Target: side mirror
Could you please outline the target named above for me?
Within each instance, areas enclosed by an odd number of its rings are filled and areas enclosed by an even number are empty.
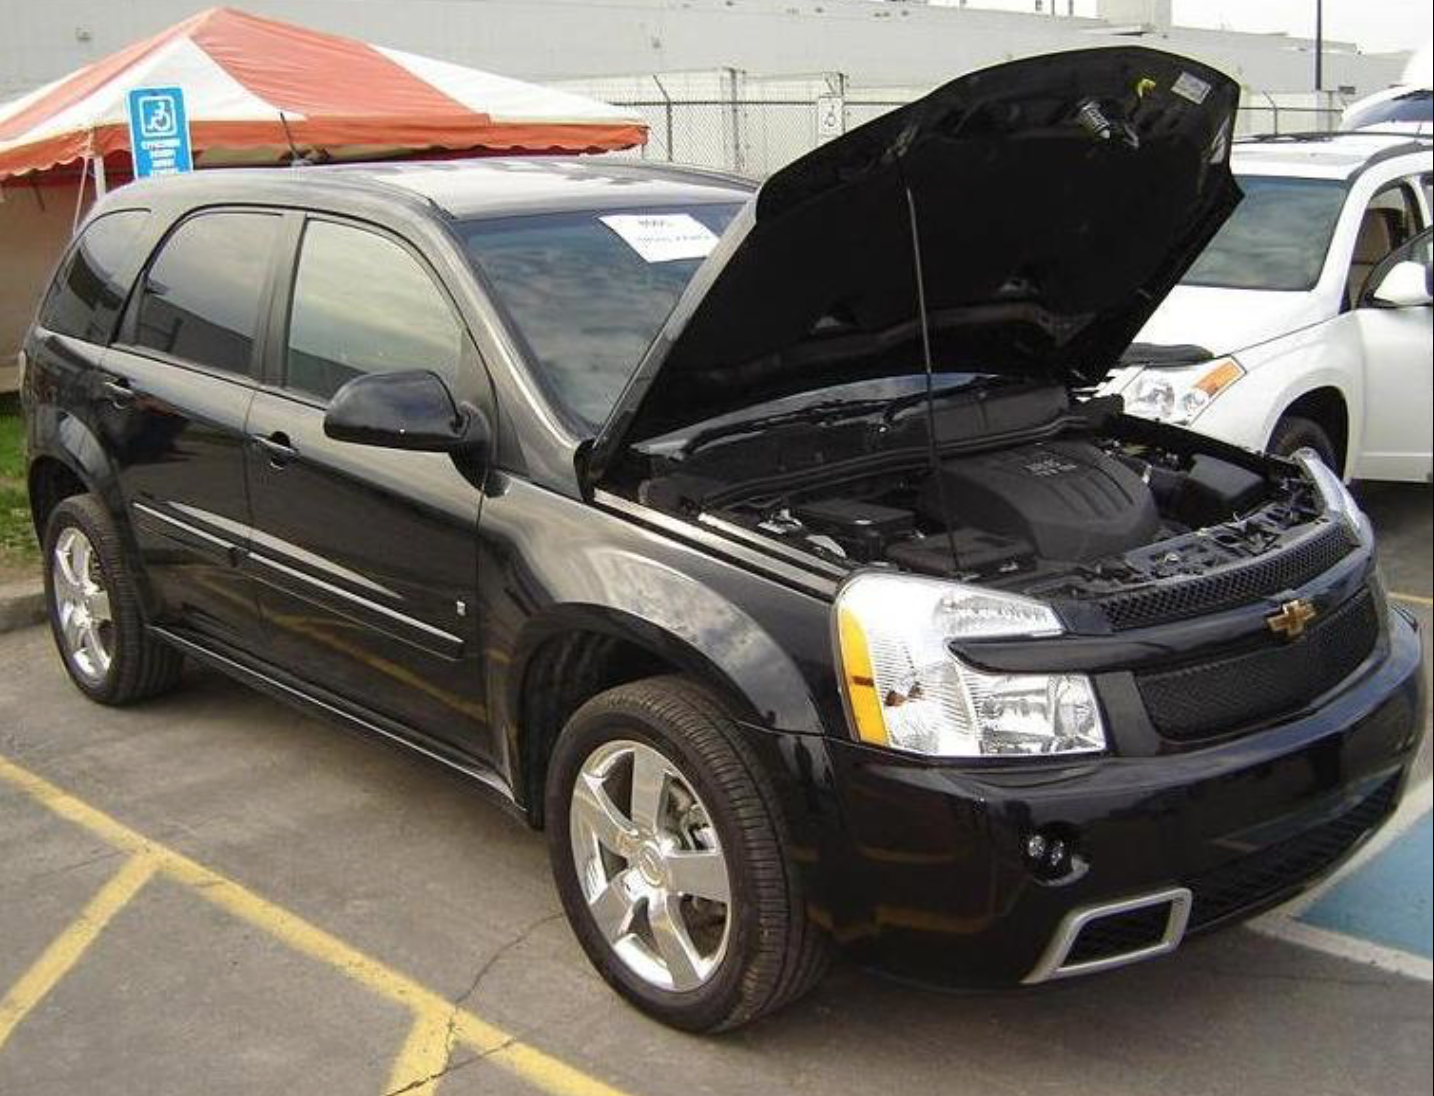
[[[343,385],[331,399],[324,421],[325,434],[332,439],[358,444],[402,450],[455,453],[480,451],[488,445],[490,433],[486,419],[477,408],[458,406],[447,384],[435,373],[426,370],[361,375]]]
[[[1434,267],[1406,260],[1392,266],[1374,289],[1371,296],[1374,303],[1390,307],[1413,307],[1430,305],[1434,295],[1431,291],[1431,282],[1434,278]]]

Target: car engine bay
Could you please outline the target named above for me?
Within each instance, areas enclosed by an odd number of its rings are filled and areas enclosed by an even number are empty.
[[[947,392],[928,408],[923,398],[826,403],[705,431],[678,449],[655,447],[628,464],[640,503],[710,525],[774,541],[843,569],[878,566],[994,586],[1040,598],[1095,599],[1166,580],[1202,576],[1266,556],[1308,535],[1323,510],[1316,489],[1292,466],[1183,431],[1123,416],[1119,397],[1074,401],[1063,386],[998,381]]]

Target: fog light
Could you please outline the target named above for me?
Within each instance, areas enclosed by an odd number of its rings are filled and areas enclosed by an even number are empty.
[[[1065,826],[1049,826],[1027,835],[1023,851],[1028,869],[1039,879],[1046,881],[1059,881],[1083,872],[1085,865],[1076,848],[1074,836]]]

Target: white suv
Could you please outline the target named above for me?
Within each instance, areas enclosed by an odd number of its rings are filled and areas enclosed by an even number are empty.
[[[1347,477],[1428,482],[1431,472],[1431,406],[1434,402],[1434,331],[1431,327],[1430,223],[1433,158],[1430,139],[1363,133],[1258,138],[1237,144],[1231,164],[1246,197],[1138,336],[1123,365],[1109,376],[1099,391],[1123,394],[1129,413],[1185,426],[1248,448],[1285,453],[1310,446]]]

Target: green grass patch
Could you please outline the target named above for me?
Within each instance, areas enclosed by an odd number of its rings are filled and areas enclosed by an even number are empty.
[[[0,564],[23,565],[32,562],[39,552],[33,532],[25,485],[24,428],[17,396],[12,395],[0,396]]]
[[[24,565],[33,561],[38,555],[38,548],[34,536],[26,491],[22,487],[7,483],[0,483],[0,564]]]
[[[24,425],[17,398],[14,394],[0,396],[0,480],[22,480],[24,476]]]

